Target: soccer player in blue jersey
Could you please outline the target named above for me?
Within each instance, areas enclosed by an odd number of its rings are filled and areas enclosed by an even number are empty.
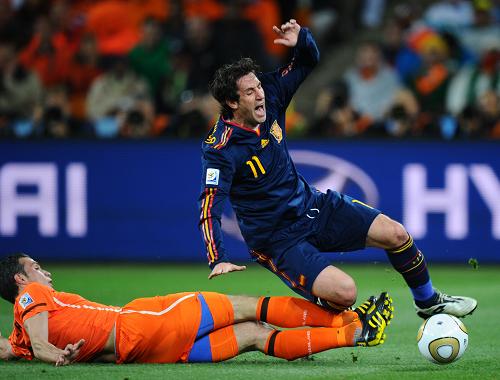
[[[424,318],[437,313],[446,313],[461,317],[473,312],[478,302],[472,298],[449,296],[436,290],[432,284],[423,254],[419,251],[412,238],[401,224],[362,202],[332,190],[322,193],[311,187],[297,171],[288,152],[285,136],[285,112],[296,90],[319,61],[319,52],[311,33],[292,19],[274,30],[277,35],[275,43],[294,48],[294,55],[289,65],[270,73],[262,73],[249,57],[219,68],[210,85],[211,92],[221,106],[221,116],[202,144],[202,190],[199,198],[200,226],[211,270],[209,278],[246,268],[231,263],[224,248],[221,226],[221,217],[225,200],[228,196],[237,217],[240,229],[253,259],[277,275],[293,290],[308,299],[339,310],[348,308],[355,303],[357,292],[354,280],[347,274],[331,264],[321,252],[350,251],[362,249],[368,246],[384,249],[392,265],[403,277],[411,290],[418,315]]]

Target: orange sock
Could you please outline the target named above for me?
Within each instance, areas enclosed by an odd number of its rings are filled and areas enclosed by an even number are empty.
[[[342,347],[349,347],[354,346],[355,335],[361,331],[362,326],[360,320],[356,321],[344,327],[338,328],[318,328],[294,330],[277,331],[273,331],[269,336],[265,346],[265,354],[289,360],[293,360],[330,349]]]
[[[358,318],[357,314],[350,310],[338,313],[328,311],[304,299],[283,296],[277,297],[261,297],[258,302],[256,314],[257,320],[281,327],[289,328],[306,326],[315,327],[341,327],[349,324]]]

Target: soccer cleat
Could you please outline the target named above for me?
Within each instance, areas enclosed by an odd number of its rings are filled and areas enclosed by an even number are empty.
[[[355,346],[375,346],[384,343],[386,336],[384,332],[386,328],[393,316],[394,309],[392,304],[392,300],[386,291],[380,294],[378,299],[373,296],[356,308],[355,311],[360,316],[360,320],[362,324],[362,330],[360,336],[356,339]]]
[[[377,300],[375,296],[370,296],[367,300],[360,305],[355,308],[354,310],[358,315],[359,319],[363,319],[365,316],[368,310],[375,302]]]
[[[431,317],[432,315],[444,313],[452,315],[456,317],[464,317],[472,313],[477,308],[477,300],[468,297],[456,296],[450,296],[435,289],[437,296],[434,304],[426,308],[422,308],[414,304],[418,316],[424,319]]]
[[[378,306],[381,310],[382,318],[383,316],[388,326],[393,316],[394,308],[392,304],[392,298],[386,293],[388,292],[384,292],[379,295],[378,300]],[[363,318],[370,307],[372,303],[377,303],[377,297],[371,296],[370,298],[354,309],[354,310],[358,315],[361,320]],[[382,302],[387,307],[381,307]]]

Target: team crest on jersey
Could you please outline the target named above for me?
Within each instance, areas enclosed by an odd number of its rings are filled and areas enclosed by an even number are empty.
[[[217,123],[216,123],[213,128],[212,131],[209,136],[205,139],[205,143],[210,144],[211,144],[215,143],[216,139],[216,137],[214,135],[217,130]]]
[[[219,181],[219,176],[220,172],[219,169],[209,168],[207,169],[206,178],[206,184],[209,185],[218,185]]]
[[[270,132],[275,138],[276,139],[278,143],[280,143],[283,137],[282,130],[276,120],[275,120],[272,125]]]
[[[34,302],[32,298],[29,294],[30,293],[25,293],[20,297],[19,302],[20,306],[24,309],[28,306]]]
[[[269,141],[269,139],[262,139],[261,141],[261,145],[262,149],[266,147],[268,145]]]

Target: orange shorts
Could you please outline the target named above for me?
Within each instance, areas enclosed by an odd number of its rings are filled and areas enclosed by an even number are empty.
[[[116,334],[115,347],[117,363],[164,363],[187,362],[191,350],[196,340],[209,335],[214,331],[232,325],[234,321],[234,314],[232,305],[226,295],[210,292],[192,292],[137,299],[124,306],[116,322]],[[213,322],[213,327],[201,326],[202,322],[207,320],[207,311]],[[219,339],[215,339],[212,343],[217,344]],[[232,345],[236,345],[235,338]],[[221,339],[225,338],[219,333]]]

